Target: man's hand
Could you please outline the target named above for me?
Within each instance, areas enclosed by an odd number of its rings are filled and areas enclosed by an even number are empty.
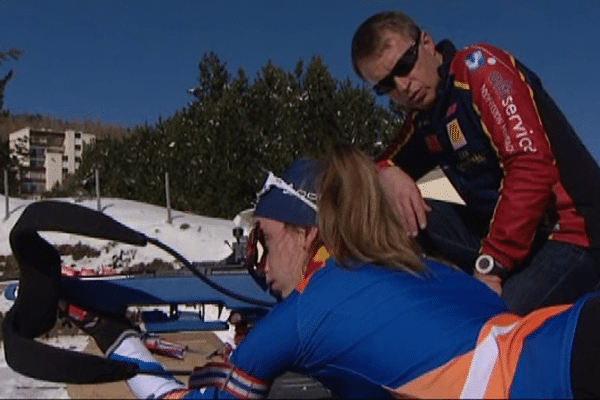
[[[397,166],[393,166],[381,170],[378,175],[380,183],[388,200],[399,217],[408,234],[414,237],[418,235],[419,229],[424,229],[427,225],[427,214],[431,209],[424,200],[414,180]]]
[[[481,282],[487,285],[491,290],[495,292],[500,296],[502,295],[502,279],[498,276],[490,274],[482,274],[478,272],[474,272],[474,277]]]

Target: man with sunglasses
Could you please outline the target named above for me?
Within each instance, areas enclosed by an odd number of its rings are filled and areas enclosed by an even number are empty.
[[[448,39],[436,44],[428,33],[420,30],[410,18],[401,12],[382,12],[367,19],[355,32],[352,43],[352,60],[355,72],[372,85],[377,96],[387,94],[392,100],[410,110],[404,126],[378,160],[379,176],[387,195],[410,233],[417,237],[425,250],[443,255],[502,295],[512,311],[523,314],[541,306],[571,302],[581,294],[592,290],[600,280],[600,170],[563,115],[543,88],[538,77],[507,52],[486,44],[477,44],[458,51]],[[464,206],[423,199],[414,182],[439,165],[465,202]]]

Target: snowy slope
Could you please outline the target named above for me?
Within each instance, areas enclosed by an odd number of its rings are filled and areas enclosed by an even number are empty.
[[[156,238],[177,250],[185,257],[192,261],[220,260],[230,254],[230,249],[225,240],[230,242],[234,241],[232,230],[236,224],[232,221],[207,217],[176,211],[172,211],[172,224],[167,224],[167,212],[165,208],[128,200],[116,199],[102,199],[102,212],[126,225],[147,235]],[[10,198],[9,203],[10,214],[8,219],[3,218],[0,222],[0,254],[6,255],[11,253],[8,241],[8,234],[26,206],[33,201]],[[44,237],[53,244],[74,244],[81,242],[99,248],[108,245],[106,241],[59,233],[44,233]],[[124,249],[137,250],[135,256],[136,262],[152,261],[153,257],[171,261],[173,259],[161,250],[152,246],[141,248],[133,246],[127,246],[108,253],[109,257]],[[95,200],[86,200],[75,203],[96,210],[97,204]],[[5,196],[0,196],[0,202],[5,203]],[[58,199],[74,203],[73,199]]]

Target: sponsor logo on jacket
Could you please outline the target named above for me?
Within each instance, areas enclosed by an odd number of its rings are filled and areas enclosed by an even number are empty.
[[[446,126],[450,142],[454,150],[458,150],[467,144],[466,139],[461,129],[457,119],[453,119],[453,120],[449,122]]]
[[[481,50],[478,50],[466,56],[465,63],[468,69],[472,72],[486,65],[486,63],[485,59]]]
[[[450,117],[452,115],[456,113],[457,108],[457,104],[455,103],[454,103],[447,109],[446,116],[446,117]]]
[[[508,118],[510,128],[510,132],[518,140],[518,144],[521,149],[526,152],[535,152],[537,151],[529,134],[533,134],[533,130],[528,130],[524,125],[517,106],[514,102],[512,86],[512,80],[503,78],[501,74],[497,71],[493,71],[488,77],[488,80],[497,96],[501,98],[501,104],[504,109],[504,113]]]
[[[482,163],[484,163],[487,159],[485,152],[474,152],[474,153],[464,150],[457,153],[459,161],[456,164],[456,166],[460,171],[465,172],[477,166]]]
[[[504,116],[498,107],[496,103],[492,97],[486,85],[484,83],[481,87],[481,94],[490,111],[495,122],[500,128],[503,134],[503,138],[504,150],[509,154],[515,153],[515,149],[508,131],[507,125]]]
[[[425,142],[428,149],[430,153],[439,153],[443,150],[442,146],[435,133],[433,134],[429,134],[425,136]]]

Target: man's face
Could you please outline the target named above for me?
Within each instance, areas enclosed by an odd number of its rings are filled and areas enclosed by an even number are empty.
[[[405,77],[394,76],[395,88],[387,94],[400,105],[411,109],[424,110],[428,109],[433,105],[436,98],[436,92],[440,79],[437,69],[442,63],[440,54],[436,53],[434,44],[431,38],[426,32],[421,32],[421,42],[418,47],[418,57],[413,68]],[[358,61],[357,65],[362,74],[368,82],[374,85],[389,75],[398,61],[414,43],[415,39],[387,30],[383,34],[384,47],[381,52]]]
[[[273,292],[279,295],[283,298],[287,297],[295,288],[299,284],[303,277],[303,271],[307,265],[309,260],[308,247],[308,239],[304,228],[287,228],[282,222],[258,216],[257,220],[264,233],[265,246],[267,251],[265,270],[267,282]]]

